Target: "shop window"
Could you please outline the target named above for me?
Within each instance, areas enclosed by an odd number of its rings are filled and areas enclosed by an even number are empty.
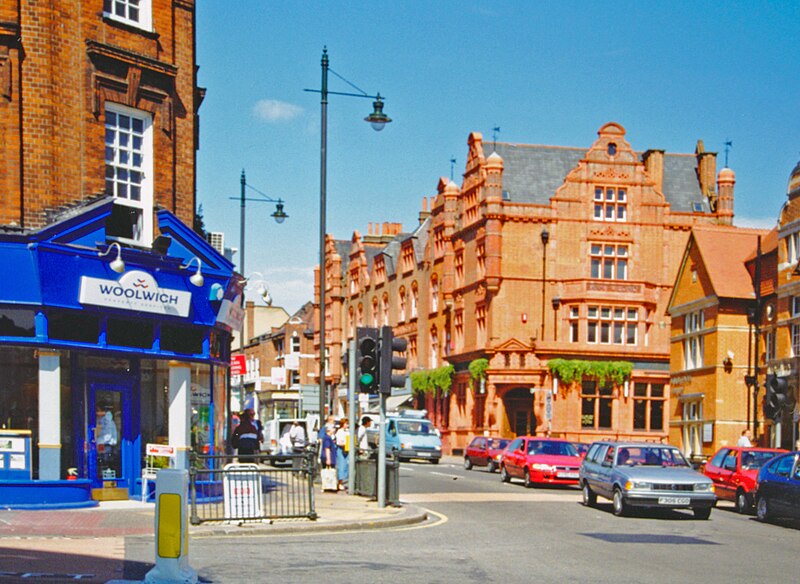
[[[200,331],[186,327],[179,327],[164,325],[161,328],[161,349],[165,351],[183,354],[201,354],[203,350],[204,331]]]
[[[599,388],[596,381],[583,381],[581,395],[582,399],[582,411],[581,424],[582,428],[597,429],[612,427],[612,415],[613,389],[609,384]]]
[[[35,337],[35,312],[30,310],[11,308],[0,308],[0,336],[19,337]]]
[[[107,343],[112,345],[148,349],[152,348],[153,342],[153,329],[152,324],[148,321],[138,321],[115,319],[108,319],[107,324]]]
[[[634,383],[634,419],[633,426],[634,430],[653,431],[662,431],[664,423],[664,406],[665,402],[664,385],[660,384]]]
[[[100,320],[98,316],[86,313],[53,312],[48,314],[48,338],[53,339],[92,344],[97,344],[99,335],[100,325],[99,327]]]

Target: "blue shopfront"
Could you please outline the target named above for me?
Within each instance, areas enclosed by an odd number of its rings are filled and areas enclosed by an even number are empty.
[[[157,211],[159,237],[148,248],[106,237],[105,225],[112,213],[113,201],[105,197],[75,209],[39,231],[0,229],[0,507],[87,507],[102,499],[139,497],[146,443],[169,445],[175,454],[167,464],[186,469],[190,450],[212,452],[225,444],[226,402],[231,333],[241,322],[242,278],[233,271],[233,265],[165,209]]]

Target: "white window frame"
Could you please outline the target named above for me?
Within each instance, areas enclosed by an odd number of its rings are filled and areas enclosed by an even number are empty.
[[[103,5],[104,5],[103,16],[109,19],[151,32],[152,30],[152,4],[151,0],[104,0]],[[138,10],[138,17],[134,18],[130,18],[131,10]],[[118,14],[119,10],[123,10],[124,14]]]
[[[797,263],[800,258],[800,232],[796,232],[789,234],[786,238],[786,244],[787,262],[791,264]]]
[[[596,186],[594,193],[594,206],[593,217],[595,221],[616,222],[627,222],[627,189],[623,188]]]
[[[153,170],[153,144],[152,115],[148,112],[138,110],[116,103],[106,102],[104,124],[105,128],[106,174],[113,168],[115,177],[106,179],[106,193],[113,195],[118,205],[134,209],[141,214],[138,237],[131,238],[117,237],[121,241],[147,246],[151,245],[153,237],[153,213],[154,205]],[[140,150],[141,160],[139,165],[134,164],[133,157],[135,151],[132,142],[127,150],[120,147],[120,136],[126,133],[119,128],[119,116],[123,116],[141,121],[143,125]],[[131,199],[129,195],[124,197],[118,196],[118,187],[125,183],[116,179],[117,172],[141,172],[139,200]],[[109,126],[109,113],[116,115],[117,124]],[[129,159],[127,163],[120,160],[123,155],[127,155]],[[113,142],[109,144],[109,132],[113,132]],[[137,137],[130,133],[126,139],[131,140]],[[113,157],[109,161],[109,154]]]
[[[590,244],[590,275],[592,279],[604,279],[625,281],[629,279],[628,264],[630,256],[630,249],[628,245],[595,242]],[[610,275],[606,272],[610,269]]]
[[[684,369],[694,369],[703,367],[704,363],[704,310],[698,310],[685,315],[684,322],[684,332],[686,336],[684,340]]]

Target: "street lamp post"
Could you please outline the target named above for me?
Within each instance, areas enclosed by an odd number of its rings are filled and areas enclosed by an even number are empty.
[[[230,200],[240,200],[240,255],[239,266],[240,274],[246,278],[245,265],[246,201],[275,203],[276,209],[271,215],[278,224],[283,223],[288,216],[285,212],[282,198],[273,199],[247,183],[245,171],[243,168],[240,179],[241,190],[239,198],[230,196]],[[228,406],[227,427],[227,435],[231,436],[232,416],[232,387],[229,379],[226,398]],[[244,355],[246,312],[239,329],[239,351]],[[246,188],[249,188],[262,196],[259,198],[246,198]],[[244,383],[242,374],[240,375],[239,392],[240,407],[243,396]],[[243,285],[242,300],[242,309],[246,311],[246,301],[244,295],[244,289],[247,283],[246,279]]]
[[[321,93],[321,135],[320,158],[320,220],[319,243],[319,339],[319,392],[320,424],[324,422],[326,399],[326,385],[325,376],[326,368],[325,331],[326,275],[326,198],[327,176],[327,113],[328,95],[335,95],[374,99],[373,105],[374,111],[368,116],[364,120],[370,123],[374,131],[380,131],[388,123],[392,121],[383,111],[383,102],[379,93],[373,96],[368,94],[329,68],[328,48],[324,48],[321,63],[321,90],[305,89],[306,92]],[[328,75],[329,71],[360,93],[348,93],[328,91]]]

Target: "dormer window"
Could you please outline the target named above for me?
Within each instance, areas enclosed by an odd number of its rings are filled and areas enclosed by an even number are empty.
[[[627,191],[623,188],[601,187],[596,187],[594,194],[594,220],[598,221],[617,222],[623,222],[627,221]]]

